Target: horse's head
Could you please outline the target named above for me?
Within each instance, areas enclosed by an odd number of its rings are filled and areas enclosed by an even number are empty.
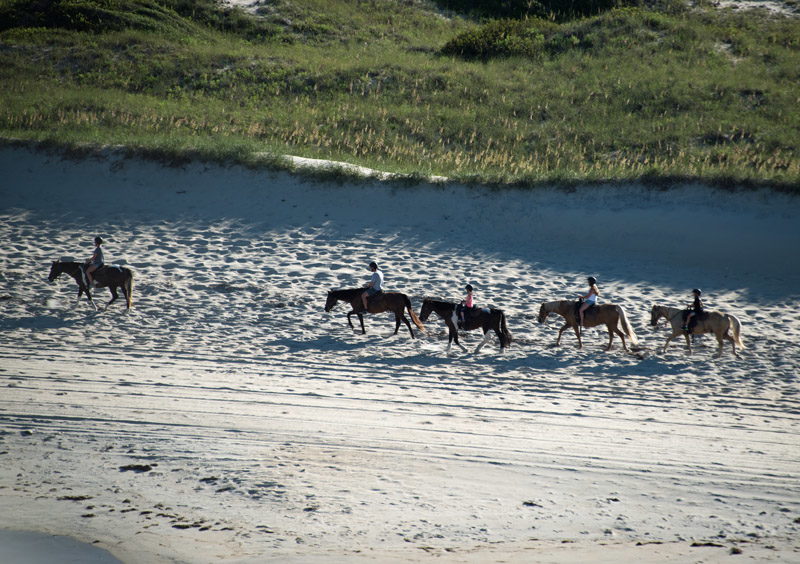
[[[333,307],[337,304],[338,300],[334,292],[334,290],[330,290],[328,293],[324,310],[326,312],[330,312]]]
[[[658,306],[654,304],[651,311],[651,315],[650,326],[657,326],[658,321],[660,317],[664,314],[663,309]]]
[[[550,312],[546,309],[546,304],[542,302],[537,319],[538,323],[540,323],[540,324],[545,322]]]
[[[63,272],[60,261],[52,261],[51,268],[48,277],[48,282],[52,282]]]
[[[433,305],[430,299],[426,298],[423,301],[419,316],[418,315],[419,319],[423,322],[427,321],[430,315],[433,310]]]

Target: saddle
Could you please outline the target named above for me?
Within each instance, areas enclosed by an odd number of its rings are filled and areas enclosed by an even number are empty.
[[[367,296],[367,297],[366,301],[368,306],[375,299],[383,296],[385,290],[381,290],[376,293],[372,295]],[[362,312],[366,312],[368,310],[362,310]]]
[[[94,271],[93,276],[96,288],[98,282],[107,283],[106,276],[109,272],[109,270],[114,269],[120,273],[124,272],[122,266],[114,264],[103,264]],[[89,263],[84,263],[81,268],[84,284],[86,281],[86,269],[89,265]]]
[[[686,327],[685,331],[690,334],[699,321],[704,320],[707,316],[707,312],[703,311],[695,314],[691,319],[687,327],[687,321],[688,315],[694,311],[692,308],[688,308],[682,312],[682,327]]]

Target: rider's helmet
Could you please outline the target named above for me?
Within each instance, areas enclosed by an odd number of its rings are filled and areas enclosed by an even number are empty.
[[[597,281],[595,277],[591,276],[589,276],[588,279],[587,279],[590,284],[591,285],[595,285]]]
[[[103,243],[103,241],[101,237],[100,236],[96,236],[94,239],[94,243],[97,245],[99,245]]]
[[[697,296],[700,296],[702,293],[700,289],[695,288],[695,289],[692,290],[692,293]]]
[[[466,291],[471,292],[473,291],[473,287],[469,284],[467,284],[465,288]]]
[[[372,261],[371,263],[370,261],[369,268],[372,270],[377,270],[378,268],[378,266],[376,262]]]

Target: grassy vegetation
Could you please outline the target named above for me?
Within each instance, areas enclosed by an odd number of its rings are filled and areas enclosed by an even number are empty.
[[[345,161],[392,172],[442,175],[465,181],[523,185],[556,182],[697,180],[734,185],[768,185],[798,191],[800,179],[800,19],[755,13],[740,14],[661,0],[655,7],[616,8],[583,19],[470,20],[429,0],[275,0],[264,5],[257,17],[216,6],[211,0],[0,0],[0,136],[57,146],[124,145],[134,151],[173,158],[188,154],[221,161],[253,162],[255,153],[288,154]]]

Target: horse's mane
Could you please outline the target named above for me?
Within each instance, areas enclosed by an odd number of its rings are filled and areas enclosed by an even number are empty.
[[[433,304],[440,305],[454,306],[457,304],[452,301],[429,297],[423,297],[423,303],[428,302]]]
[[[330,292],[333,295],[338,298],[341,297],[356,295],[361,293],[365,291],[365,288],[350,288],[346,289],[331,289]]]

